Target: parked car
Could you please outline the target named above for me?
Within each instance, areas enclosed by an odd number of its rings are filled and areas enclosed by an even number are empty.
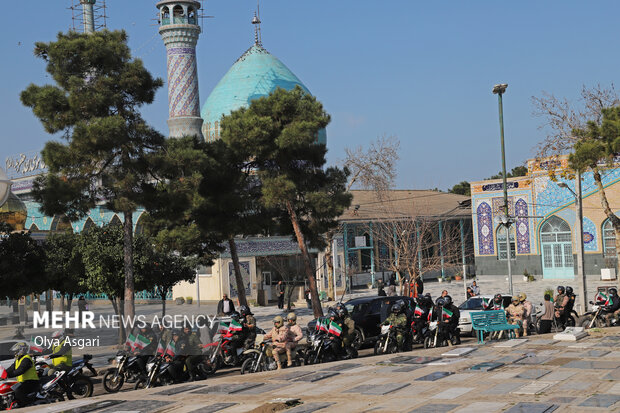
[[[470,298],[458,306],[460,312],[459,327],[462,335],[472,335],[472,322],[470,313],[476,311],[483,311],[483,298],[489,299],[489,303],[493,299],[494,295],[483,295]],[[502,294],[502,297],[504,308],[507,308],[511,303],[512,296]]]
[[[410,306],[411,310],[415,309],[415,302],[412,298],[401,296],[382,297],[373,296],[367,297],[354,298],[344,303],[349,313],[355,322],[356,330],[356,338],[353,345],[358,349],[362,346],[371,345],[380,337],[381,333],[380,323],[389,315],[389,311],[393,303],[399,300],[403,300]],[[317,320],[312,320],[307,324],[308,332],[314,331]]]

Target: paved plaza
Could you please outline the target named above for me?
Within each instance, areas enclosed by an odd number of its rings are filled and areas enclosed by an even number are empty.
[[[208,379],[202,382],[109,395],[24,410],[47,412],[179,412],[246,412],[267,404],[279,397],[299,399],[300,404],[285,411],[292,413],[320,411],[359,412],[485,412],[571,412],[620,411],[620,327],[594,331],[588,337],[577,342],[555,341],[552,335],[535,336],[530,338],[427,350],[419,349],[401,354],[371,357],[273,372]]]

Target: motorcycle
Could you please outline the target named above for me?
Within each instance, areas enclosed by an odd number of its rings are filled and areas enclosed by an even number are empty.
[[[231,343],[232,333],[230,332],[220,331],[220,339],[216,342],[211,343],[204,346],[207,350],[207,359],[203,369],[207,374],[212,374],[224,367],[236,367],[242,364],[243,358],[244,348],[241,346],[233,350]]]
[[[342,345],[342,340],[338,337],[331,338],[328,334],[322,331],[312,332],[308,337],[309,347],[306,352],[304,359],[304,364],[308,365],[336,361],[341,359],[354,358],[358,358],[358,353],[354,346],[350,348],[350,355],[341,358],[341,354],[344,350],[340,348]]]
[[[445,326],[444,324],[437,321],[430,322],[424,340],[424,348],[434,348],[447,346],[452,344],[453,339],[452,335],[450,332]]]
[[[244,360],[241,367],[241,374],[252,373],[275,370],[277,369],[277,365],[271,344],[271,340],[260,342],[258,348],[251,349],[244,352]],[[303,350],[296,348],[292,356],[293,360],[293,366],[300,366],[304,364],[304,355]],[[279,353],[280,363],[284,368],[287,364],[287,360],[286,353]]]
[[[411,324],[411,328],[412,344],[423,344],[426,335],[428,330],[428,326],[427,322],[417,323],[415,319]]]
[[[171,385],[175,382],[169,371],[171,363],[166,356],[158,355],[146,364],[147,376],[140,376],[134,387],[136,389],[146,389],[159,386]]]
[[[35,405],[50,404],[48,403],[64,401],[64,395],[65,391],[61,385],[61,381],[67,373],[64,371],[57,371],[51,376],[45,376],[40,379],[40,386],[38,390],[27,395],[25,405],[15,400],[15,391],[20,384],[18,381],[5,381],[0,383],[0,410],[8,410]]]
[[[398,331],[394,326],[390,325],[381,325],[381,335],[375,344],[374,351],[375,355],[396,353],[399,351],[397,343],[397,335]]]
[[[69,400],[91,397],[94,389],[93,383],[90,377],[84,375],[83,370],[88,369],[93,376],[97,376],[97,372],[90,362],[92,355],[84,354],[82,359],[74,361],[71,368],[63,374],[60,381],[60,385],[66,393]],[[35,359],[35,368],[40,379],[46,376],[49,369],[54,367],[45,356],[40,356]]]
[[[109,369],[103,377],[103,386],[106,391],[110,393],[118,392],[121,389],[125,382],[130,383],[135,383],[145,374],[138,361],[138,357],[127,352],[118,352],[116,358],[116,367]]]
[[[606,327],[607,323],[604,317],[606,313],[604,313],[605,306],[600,303],[595,303],[591,301],[589,302],[592,306],[592,311],[587,312],[582,315],[579,320],[579,325],[585,329],[589,329],[594,327],[599,328]],[[619,320],[612,319],[611,321],[612,325],[618,325]]]

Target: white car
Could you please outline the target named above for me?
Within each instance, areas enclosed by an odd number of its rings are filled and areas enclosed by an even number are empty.
[[[489,299],[489,302],[493,300],[494,295],[481,295],[479,296],[472,297],[458,306],[460,312],[459,327],[462,335],[472,335],[472,329],[471,312],[480,311],[484,311],[483,304],[483,298]],[[502,294],[504,308],[507,308],[511,303],[512,296],[508,295]]]

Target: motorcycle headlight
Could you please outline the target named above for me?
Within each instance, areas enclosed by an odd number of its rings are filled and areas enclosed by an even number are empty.
[[[151,362],[146,364],[147,371],[150,372],[153,368],[155,364],[154,362]]]
[[[114,359],[116,360],[116,364],[119,365],[121,363],[123,356],[118,356]]]
[[[314,339],[312,342],[313,346],[319,346],[320,344],[320,340],[318,339]]]

